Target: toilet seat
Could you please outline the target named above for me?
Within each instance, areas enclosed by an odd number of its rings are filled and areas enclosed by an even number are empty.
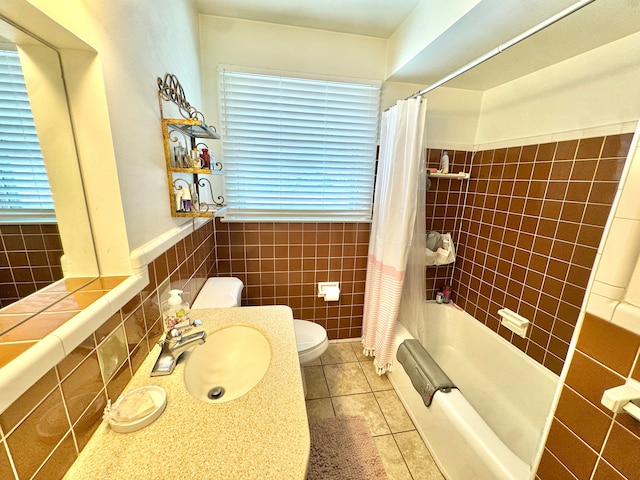
[[[294,327],[299,358],[301,364],[307,363],[316,359],[324,353],[328,346],[328,339],[326,330],[320,325],[309,321],[294,319]]]

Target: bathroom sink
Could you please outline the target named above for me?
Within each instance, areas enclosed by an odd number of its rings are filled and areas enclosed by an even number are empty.
[[[259,383],[268,369],[272,355],[270,344],[266,337],[257,329],[246,326],[234,325],[217,331],[208,335],[204,344],[199,346],[192,351],[185,366],[184,379],[188,391],[196,398],[211,403],[219,403],[231,401],[247,393]]]

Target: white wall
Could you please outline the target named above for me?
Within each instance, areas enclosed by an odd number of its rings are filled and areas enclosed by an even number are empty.
[[[133,2],[118,0],[107,2],[96,0],[53,2],[46,0],[32,2],[98,51],[96,68],[100,68],[111,135],[111,162],[117,165],[117,183],[100,180],[100,169],[108,170],[107,161],[101,161],[102,147],[93,156],[83,155],[80,160],[95,176],[89,187],[92,195],[100,197],[100,201],[90,206],[101,219],[109,220],[124,215],[126,232],[116,232],[121,237],[127,235],[129,251],[140,246],[183,223],[184,219],[171,218],[163,148],[156,79],[170,73],[176,74],[183,86],[188,100],[195,106],[201,106],[198,21],[194,6],[189,0],[140,0]],[[65,71],[65,75],[82,75],[82,72]],[[87,108],[91,106],[91,99],[86,99]]]
[[[446,148],[462,150],[473,150],[480,112],[480,108],[483,96],[482,92],[478,91],[441,87],[429,92],[426,96],[428,102],[427,107],[427,119],[426,146],[432,148]]]
[[[517,139],[521,141],[530,138],[533,143],[537,143],[536,137],[556,134],[560,132],[575,132],[573,138],[582,136],[579,132],[609,125],[633,124],[640,115],[640,34],[635,34],[487,91],[484,94],[476,139],[476,143],[483,148],[496,143]]]
[[[440,87],[427,94],[427,109],[425,129],[425,147],[432,148],[443,148],[465,150],[473,150],[483,92],[477,91]],[[393,82],[384,82],[381,94],[381,105],[383,110],[391,107],[397,100],[405,98],[423,89],[424,85]]]
[[[386,76],[388,78],[408,63],[416,56],[470,10],[480,2],[480,0],[457,0],[444,2],[437,0],[422,0],[407,19],[403,23],[390,37],[389,41]]]

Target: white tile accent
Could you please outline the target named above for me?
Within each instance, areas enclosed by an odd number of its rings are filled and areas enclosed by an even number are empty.
[[[640,336],[640,307],[635,306],[627,303],[620,303],[615,310],[612,319],[613,323],[626,329]]]
[[[628,174],[623,184],[624,188],[621,194],[617,208],[614,216],[622,218],[640,220],[640,202],[638,202],[638,189],[640,189],[640,148],[637,148],[632,158],[628,170]]]
[[[617,287],[626,287],[630,279],[637,259],[640,254],[640,220],[631,220],[623,218],[614,218],[611,225],[596,276],[596,280]]]
[[[618,300],[613,300],[609,298],[592,292],[589,295],[585,309],[588,312],[600,318],[608,320],[612,318],[615,309],[619,302]]]

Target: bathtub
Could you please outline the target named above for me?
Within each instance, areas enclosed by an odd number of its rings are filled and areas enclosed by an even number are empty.
[[[445,477],[452,480],[528,480],[532,475],[532,467],[558,383],[558,377],[453,304],[438,304],[426,301],[426,319],[401,318],[396,331],[396,348],[406,338],[417,338],[458,387],[449,393],[437,392],[430,407],[426,407],[400,363],[396,360],[388,377]]]

